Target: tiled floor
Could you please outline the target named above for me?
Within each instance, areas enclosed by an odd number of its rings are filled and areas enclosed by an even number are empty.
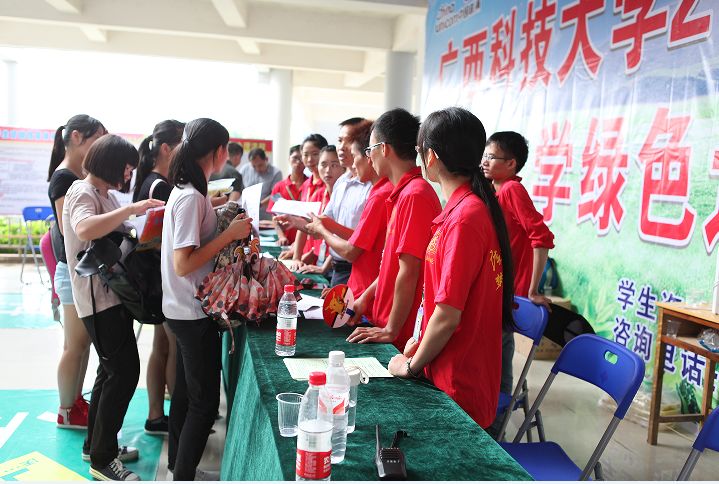
[[[689,453],[695,429],[692,425],[681,429],[684,435],[673,432],[661,432],[658,446],[649,446],[646,442],[647,429],[635,423],[623,421],[601,459],[606,480],[674,480]],[[589,457],[611,417],[610,413],[598,405],[602,392],[589,385],[565,376],[558,376],[542,408],[547,437],[559,443],[580,467]],[[46,329],[0,329],[0,339],[3,343],[0,355],[0,367],[4,369],[0,381],[0,389],[31,388],[50,389],[56,386],[56,367],[62,346],[62,329],[57,325]],[[38,305],[46,305],[49,314],[49,293],[38,282],[22,287],[19,282],[19,264],[0,264],[0,294],[22,292],[27,299]],[[225,430],[224,418],[215,425],[216,433],[210,437],[200,468],[218,471],[221,462]],[[694,480],[711,480],[719,477],[719,454],[708,450],[700,460],[692,476]],[[536,361],[530,373],[530,391],[533,399],[549,372],[552,362]],[[152,342],[152,327],[145,327],[142,332],[138,343],[143,371],[138,386],[145,387],[145,369]],[[165,479],[166,443],[158,474],[160,481]],[[509,436],[513,436],[521,420],[518,412],[510,424]],[[84,387],[91,388],[94,372],[89,370]],[[515,357],[516,375],[524,361],[518,353]],[[93,355],[89,368],[96,367],[97,357]],[[223,397],[221,414],[225,415]]]

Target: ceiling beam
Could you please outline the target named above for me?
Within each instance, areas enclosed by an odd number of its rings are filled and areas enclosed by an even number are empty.
[[[339,48],[359,51],[367,49],[389,50],[393,48],[395,23],[393,18],[361,13],[345,13],[333,10],[311,9],[262,2],[248,4],[246,19],[252,18],[252,22],[245,28],[227,26],[210,2],[194,0],[94,0],[83,5],[82,16],[72,16],[57,10],[41,0],[2,0],[0,19],[49,25],[69,25],[77,27],[87,24],[111,31],[158,33],[173,35],[235,40],[242,38],[262,43]]]
[[[261,55],[261,51],[258,43],[254,41],[245,39],[238,39],[237,42],[245,54],[257,56]]]
[[[262,56],[255,56],[244,53],[235,41],[222,39],[192,38],[131,32],[115,31],[107,43],[91,42],[78,28],[47,25],[36,25],[4,21],[0,21],[0,44],[32,47],[169,57],[228,62],[234,62],[271,67],[344,73],[349,72],[362,73],[364,68],[364,53],[337,49],[304,47],[300,48],[274,44],[263,45]]]
[[[107,31],[95,27],[85,26],[80,29],[90,41],[95,42],[102,43],[106,43],[108,39],[107,36]]]
[[[247,2],[243,0],[212,0],[212,3],[226,25],[233,27],[246,28],[248,25],[248,11]]]
[[[57,10],[61,12],[73,14],[80,14],[82,11],[82,0],[45,0],[48,4]]]

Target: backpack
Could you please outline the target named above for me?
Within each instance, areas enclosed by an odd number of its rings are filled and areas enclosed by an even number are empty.
[[[107,236],[94,240],[89,248],[77,254],[78,262],[75,271],[82,277],[99,276],[103,283],[115,293],[133,318],[143,324],[161,324],[165,319],[162,310],[162,294],[160,264],[160,253],[154,250],[136,251],[137,239],[127,234],[113,232]],[[91,283],[91,295],[94,313],[95,304],[93,288]]]

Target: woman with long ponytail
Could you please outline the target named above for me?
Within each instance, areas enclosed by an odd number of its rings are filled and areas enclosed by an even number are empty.
[[[82,396],[82,387],[87,369],[90,347],[90,338],[78,314],[74,303],[70,277],[64,243],[63,228],[63,210],[66,194],[74,181],[84,178],[83,163],[86,154],[95,140],[106,133],[105,127],[97,120],[87,115],[82,114],[71,117],[67,123],[56,130],[48,174],[48,195],[55,217],[55,224],[51,226],[50,234],[53,250],[57,263],[54,279],[54,286],[63,308],[64,347],[58,366],[57,376],[60,402],[57,420],[58,427],[65,428],[85,429],[87,425],[89,405]]]
[[[425,376],[452,398],[483,428],[490,427],[495,417],[499,393],[503,327],[512,328],[513,275],[511,253],[504,219],[490,181],[485,179],[480,166],[487,135],[480,120],[467,110],[454,107],[432,113],[422,125],[418,134],[417,148],[428,179],[440,184],[444,196],[448,201],[440,216],[434,220],[433,235],[425,253],[423,314],[419,341],[410,340],[403,354],[397,355],[390,361],[389,369],[395,376],[406,377]]]
[[[139,155],[139,163],[136,170],[133,200],[135,202],[152,198],[167,202],[173,187],[168,182],[169,170],[172,152],[181,141],[185,124],[175,120],[165,120],[154,126],[153,133],[142,141],[138,149]],[[164,412],[164,404],[165,386],[171,396],[174,390],[176,367],[176,341],[173,333],[164,324],[154,326],[152,348],[148,361],[146,379],[148,394],[148,417],[145,423],[145,432],[154,435],[166,435],[169,429],[168,419]]]
[[[207,183],[211,174],[222,169],[227,158],[228,132],[219,122],[201,117],[186,124],[181,143],[175,149],[170,167],[169,180],[175,187],[171,193],[164,213],[161,261],[163,298],[162,307],[168,326],[177,339],[177,372],[174,392],[171,401],[169,420],[168,468],[172,475],[166,480],[193,480],[218,409],[220,388],[221,348],[218,324],[207,317],[195,295],[204,278],[211,272],[215,255],[231,242],[247,237],[251,232],[251,219],[239,214],[224,232],[217,234],[217,219],[207,192]]]

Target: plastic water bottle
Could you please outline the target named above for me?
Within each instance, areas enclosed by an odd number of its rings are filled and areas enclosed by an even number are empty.
[[[286,285],[284,288],[284,293],[280,300],[278,305],[277,316],[276,343],[275,351],[278,356],[294,356],[296,349],[297,317],[298,317],[297,301],[294,295],[295,285]]]
[[[331,463],[335,464],[343,461],[345,456],[347,436],[349,395],[350,385],[350,379],[344,367],[345,352],[332,350],[329,354],[329,365],[327,371],[327,383],[320,393],[320,406],[325,405],[331,412],[333,417],[332,450]]]
[[[326,382],[326,374],[322,372],[312,372],[309,376],[309,387],[301,401],[298,420],[297,448],[296,461],[296,481],[330,480],[331,470],[332,428],[332,417],[324,406],[320,405],[320,392]]]

